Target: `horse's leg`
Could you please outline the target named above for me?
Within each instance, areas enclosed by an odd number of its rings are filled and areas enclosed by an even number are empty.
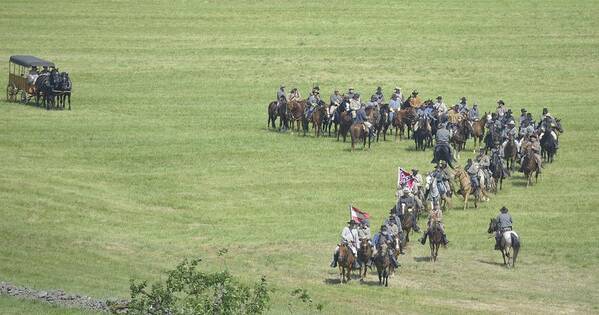
[[[464,210],[468,209],[467,208],[468,200],[470,192],[468,189],[466,192],[465,190],[464,197]]]

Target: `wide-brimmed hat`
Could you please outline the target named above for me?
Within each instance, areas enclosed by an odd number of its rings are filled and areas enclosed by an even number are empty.
[[[497,102],[497,104],[505,105],[503,104],[505,104],[503,100],[499,99]]]
[[[499,210],[503,213],[507,213],[508,212],[508,208],[504,206]]]
[[[354,220],[352,219],[348,221],[347,224],[354,224],[354,225],[358,223]]]

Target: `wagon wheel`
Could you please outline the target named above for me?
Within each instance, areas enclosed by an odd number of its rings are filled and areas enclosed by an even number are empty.
[[[21,91],[20,101],[22,104],[26,104],[27,102],[28,96],[26,91]]]
[[[8,102],[12,102],[16,101],[16,96],[18,92],[18,89],[12,85],[8,84],[10,85],[7,85],[7,94],[6,99]]]

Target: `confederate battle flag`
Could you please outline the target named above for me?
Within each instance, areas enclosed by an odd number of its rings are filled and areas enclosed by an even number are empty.
[[[406,187],[412,190],[414,184],[414,180],[412,174],[406,171],[400,167],[398,167],[398,175],[397,188],[399,189],[403,187]]]
[[[350,205],[350,213],[351,219],[352,219],[358,223],[363,223],[361,222],[366,221],[369,219],[369,215],[368,213]]]

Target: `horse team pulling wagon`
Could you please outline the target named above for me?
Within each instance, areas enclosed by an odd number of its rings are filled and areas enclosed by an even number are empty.
[[[38,107],[42,101],[41,105],[49,109],[53,108],[64,109],[66,101],[68,103],[68,109],[71,110],[70,101],[72,83],[67,72],[59,73],[53,62],[47,61],[33,56],[25,55],[15,55],[10,57],[9,62],[9,77],[6,94],[6,98],[8,102],[15,102],[19,101],[24,104],[28,102],[35,97],[35,103]]]

